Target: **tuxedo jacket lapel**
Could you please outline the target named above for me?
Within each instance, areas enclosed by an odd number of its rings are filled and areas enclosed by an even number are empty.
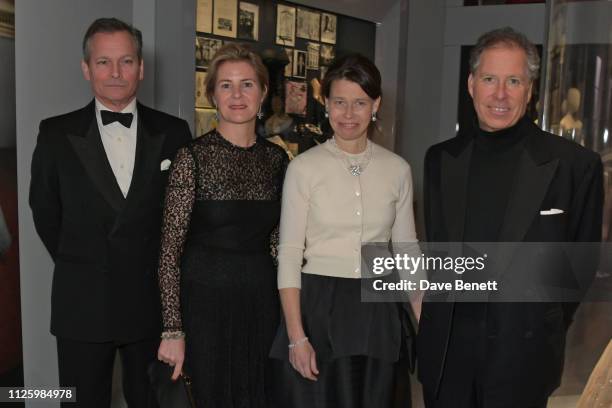
[[[125,200],[117,182],[105,152],[95,117],[94,106],[92,102],[89,124],[84,133],[69,133],[68,138],[87,173],[97,188],[115,212],[119,213],[124,206]]]
[[[498,264],[497,274],[502,274],[509,266],[528,231],[539,214],[540,208],[555,174],[559,162],[558,158],[553,158],[546,147],[538,145],[537,133],[540,130],[530,123],[529,128],[522,130],[528,133],[524,149],[521,155],[517,166],[509,201],[506,209],[499,236],[498,241],[506,243],[498,248],[497,260]]]
[[[499,242],[521,242],[534,220],[539,214],[541,204],[548,190],[558,164],[558,158],[543,164],[538,165],[531,156],[528,150],[524,150],[519,161],[513,183],[512,191],[506,210],[499,237]]]

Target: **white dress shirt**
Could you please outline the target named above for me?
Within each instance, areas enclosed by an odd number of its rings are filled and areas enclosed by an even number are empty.
[[[132,113],[134,116],[130,128],[126,128],[117,121],[103,126],[100,110],[111,110],[95,99],[96,113],[96,118],[102,141],[107,157],[118,184],[122,192],[124,197],[127,197],[131,182],[134,168],[137,138],[137,125],[138,121],[136,105],[136,99],[133,99],[120,113]]]

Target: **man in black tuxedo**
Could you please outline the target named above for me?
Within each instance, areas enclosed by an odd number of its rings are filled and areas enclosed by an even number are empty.
[[[140,31],[116,18],[103,18],[93,22],[84,36],[82,69],[85,79],[90,81],[95,98],[84,109],[42,120],[32,163],[30,202],[37,231],[55,263],[52,288],[51,331],[57,338],[60,384],[76,388],[78,407],[109,407],[114,357],[117,349],[121,356],[124,394],[130,408],[149,406],[149,387],[146,371],[148,364],[155,359],[161,331],[160,299],[156,273],[164,192],[169,164],[178,148],[190,141],[190,131],[185,121],[142,105],[135,100],[138,84],[143,79],[142,38]]]
[[[473,99],[477,120],[472,128],[462,129],[456,137],[431,147],[427,153],[425,163],[425,208],[427,239],[433,242],[600,242],[603,197],[602,166],[599,155],[565,139],[540,130],[525,114],[539,66],[538,50],[523,35],[508,27],[492,31],[481,36],[471,54],[468,90]],[[545,407],[549,396],[560,383],[564,356],[565,336],[577,303],[559,302],[494,303],[428,302],[423,304],[418,341],[419,380],[423,383],[426,407],[458,408],[487,407],[530,408]],[[526,270],[521,265],[534,259],[517,252],[508,262],[504,278],[512,280]],[[587,282],[594,275],[593,267],[587,271]]]

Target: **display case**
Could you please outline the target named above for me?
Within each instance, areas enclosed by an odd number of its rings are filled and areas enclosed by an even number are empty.
[[[590,1],[550,0],[547,6],[548,28],[547,57],[544,63],[542,125],[544,129],[560,136],[565,137],[601,154],[604,165],[606,193],[603,233],[604,240],[611,240],[612,214],[612,139],[610,133],[612,129],[612,23],[612,2],[606,0]]]
[[[612,24],[612,1],[591,1],[549,0],[547,4],[547,29],[546,57],[543,63],[541,125],[543,129],[573,141],[600,154],[603,162],[605,198],[603,212],[602,235],[604,241],[612,241],[612,143],[610,132],[612,128]],[[568,348],[566,354],[564,379],[558,393],[562,395],[583,393],[582,399],[593,401],[597,398],[591,388],[583,391],[585,383],[602,351],[608,342],[612,333],[608,322],[612,307],[611,302],[595,302],[586,300],[578,309],[567,337]],[[602,248],[599,266],[590,290],[612,293],[612,254],[609,249],[611,244],[607,243]]]

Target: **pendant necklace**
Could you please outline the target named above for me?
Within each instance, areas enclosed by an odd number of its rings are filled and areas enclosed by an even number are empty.
[[[372,143],[367,140],[367,145],[363,155],[358,155],[360,159],[354,160],[350,155],[339,148],[335,140],[335,136],[330,139],[330,143],[334,150],[336,154],[340,159],[343,163],[351,175],[356,177],[361,175],[367,167],[371,159],[372,155]]]

